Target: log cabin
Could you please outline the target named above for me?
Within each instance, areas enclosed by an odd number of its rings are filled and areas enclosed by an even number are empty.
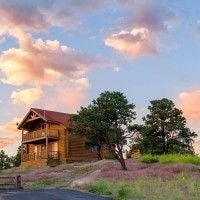
[[[70,114],[52,111],[44,110],[36,108],[31,108],[22,121],[18,125],[18,129],[22,131],[22,145],[21,166],[37,166],[48,165],[49,162],[53,161],[57,161],[62,164],[71,162],[76,161],[86,161],[97,160],[98,158],[95,148],[89,147],[86,143],[86,138],[73,134],[69,132],[69,124]]]

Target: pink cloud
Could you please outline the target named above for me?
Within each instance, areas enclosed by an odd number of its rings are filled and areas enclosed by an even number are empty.
[[[1,136],[0,139],[0,148],[4,148],[9,146],[15,143],[15,142],[20,140],[21,138],[20,132],[17,130],[17,126],[16,123],[21,121],[21,118],[16,118],[12,119],[13,120],[7,122],[7,123],[0,125],[0,132],[3,133],[4,136]]]
[[[199,139],[195,140],[195,141],[193,145],[194,147],[195,153],[200,155],[200,139]]]
[[[178,96],[177,103],[178,107],[183,110],[184,115],[190,123],[191,122],[196,123],[200,123],[200,90],[192,90],[194,91],[183,92]]]
[[[19,40],[20,48],[12,48],[5,51],[0,55],[0,60],[1,64],[0,69],[3,74],[2,82],[14,85],[22,85],[26,84],[33,85],[51,85],[57,81],[63,76],[69,79],[74,78],[80,79],[91,68],[103,63],[104,62],[100,59],[69,47],[61,45],[57,40],[48,40],[44,41],[41,39],[34,39],[29,35],[18,31],[17,36]]]
[[[87,97],[87,90],[90,86],[89,82],[87,78],[80,78],[82,79],[67,81],[61,82],[56,85],[55,89],[52,89],[49,93],[47,92],[43,100],[44,104],[45,104],[45,108],[55,110],[59,110],[63,112],[69,112],[73,113],[79,110],[80,106],[82,106],[86,103]],[[52,95],[60,98],[51,98]]]
[[[38,88],[28,88],[30,89],[19,90],[13,91],[11,95],[12,102],[15,104],[24,104],[30,106],[34,104],[36,102],[40,100],[43,94],[43,93],[42,89]]]
[[[80,24],[81,24],[83,17],[92,12],[96,10],[102,9],[104,6],[108,4],[108,0],[95,1],[91,0],[84,0],[84,2],[79,0],[56,0],[58,1],[50,0],[47,4],[46,0],[34,1],[26,1],[22,0],[18,1],[7,0],[0,2],[0,14],[1,12],[0,25],[1,27],[0,34],[6,34],[11,32],[15,32],[16,29],[26,31],[24,32],[31,31],[42,31],[46,30],[51,26],[61,26],[65,28],[72,28]]]
[[[114,34],[109,37],[105,40],[105,44],[113,48],[124,55],[131,58],[135,58],[146,55],[153,54],[157,53],[157,49],[156,44],[154,37],[148,30],[149,29],[142,28],[138,28],[140,29],[133,29],[131,32],[127,31],[122,31],[116,34]]]
[[[121,31],[116,32],[109,36],[105,40],[105,45],[106,45],[116,50],[120,53],[124,55],[129,58],[137,58],[142,56],[151,55],[159,52],[162,45],[159,42],[159,38],[161,34],[167,33],[170,28],[174,26],[177,22],[175,15],[171,12],[169,8],[158,2],[144,0],[138,1],[129,1],[131,0],[121,1],[117,1],[120,3],[125,17],[122,24]]]

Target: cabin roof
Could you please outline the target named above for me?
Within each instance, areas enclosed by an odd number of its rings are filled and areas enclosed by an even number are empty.
[[[59,112],[47,110],[36,108],[31,108],[30,110],[18,126],[18,129],[22,128],[24,123],[25,123],[27,118],[31,112],[33,112],[40,116],[44,121],[54,123],[58,123],[64,125],[66,127],[68,126],[68,122],[70,117],[70,114],[66,113]]]

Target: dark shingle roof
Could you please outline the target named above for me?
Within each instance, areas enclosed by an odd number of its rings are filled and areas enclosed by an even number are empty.
[[[35,108],[31,108],[32,111],[34,111],[44,118],[46,121],[60,123],[67,127],[70,116],[70,114],[59,112],[46,110]]]

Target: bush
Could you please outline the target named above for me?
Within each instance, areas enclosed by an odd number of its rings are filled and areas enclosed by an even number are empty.
[[[154,163],[159,162],[158,158],[157,157],[150,154],[145,154],[147,155],[143,155],[143,156],[139,158],[139,160],[145,163],[149,163],[148,164],[150,163]]]
[[[109,184],[105,183],[107,182],[99,181],[101,182],[97,182],[89,187],[89,192],[95,193],[101,195],[110,195],[111,193],[109,189]]]
[[[184,174],[180,174],[170,179],[162,179],[159,177],[144,178],[135,180],[127,181],[121,181],[117,180],[113,181],[96,182],[90,186],[90,192],[102,195],[108,195],[114,200],[126,200],[135,199],[140,200],[144,199],[148,200],[157,199],[161,200],[184,199],[199,199],[200,193],[199,186],[200,188],[200,179],[196,178],[190,178]],[[183,191],[184,188],[184,193]]]
[[[107,154],[102,157],[105,159],[111,160],[115,159],[113,155],[111,154]]]
[[[164,164],[177,163],[189,163],[197,165],[200,165],[200,157],[194,155],[186,154],[169,154],[165,155],[160,155],[159,158],[159,162]]]
[[[188,163],[198,165],[200,165],[200,157],[194,155],[186,154],[171,154],[159,155],[155,155],[145,154],[147,155],[143,155],[139,160],[145,163],[152,163],[159,162],[163,164],[181,163]]]
[[[48,162],[48,166],[52,167],[56,167],[61,163],[57,160],[49,160]]]
[[[46,188],[54,184],[55,182],[55,180],[51,179],[46,179],[42,180],[39,180],[32,183],[28,184],[28,187],[34,189],[39,189]]]

